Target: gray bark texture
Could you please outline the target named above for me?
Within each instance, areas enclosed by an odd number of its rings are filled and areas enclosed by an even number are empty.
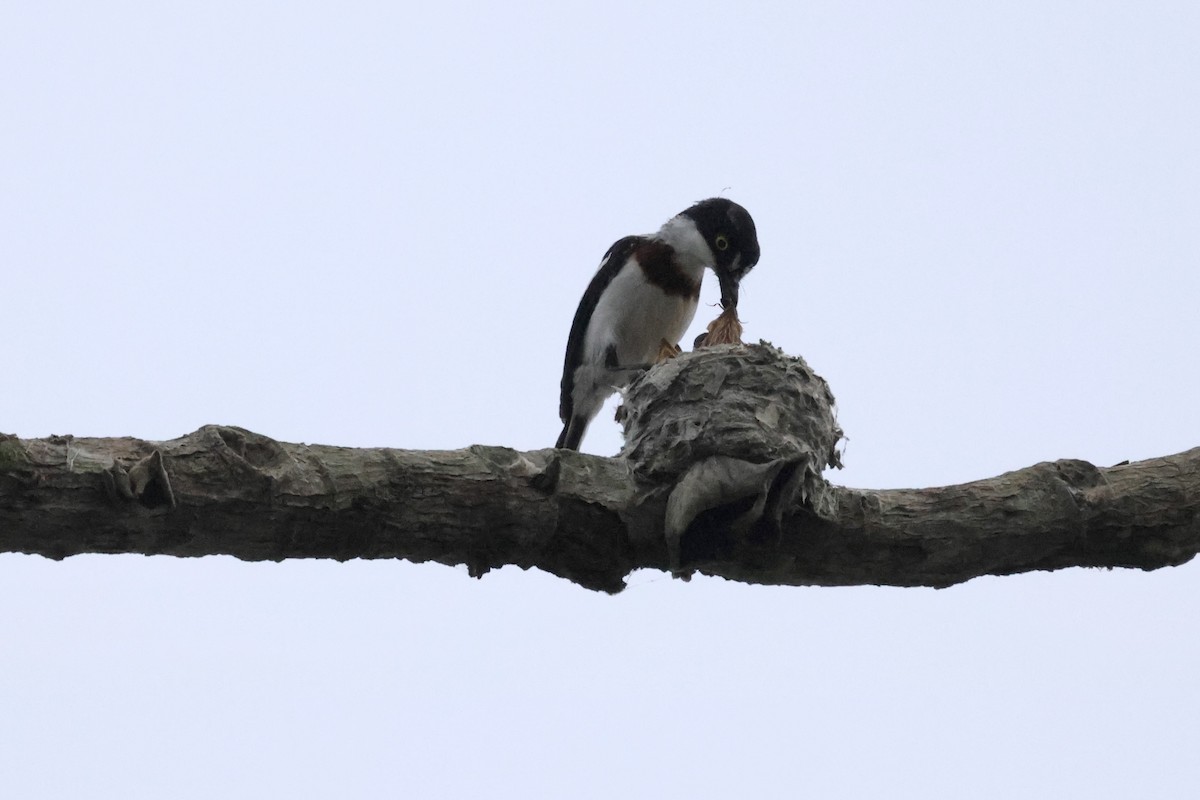
[[[1200,550],[1200,449],[1103,469],[1075,459],[1044,463],[973,483],[928,489],[866,490],[832,486],[821,475],[826,466],[840,466],[832,394],[801,360],[762,344],[719,346],[690,353],[649,370],[626,391],[623,414],[627,445],[616,459],[548,449],[521,453],[504,447],[477,446],[455,451],[413,451],[283,443],[239,428],[211,425],[169,442],[60,436],[31,440],[0,434],[0,550],[60,559],[78,553],[131,553],[191,556],[226,554],[246,560],[388,558],[466,566],[474,577],[506,564],[538,568],[592,589],[616,593],[636,568],[663,569],[685,578],[696,572],[757,584],[947,586],[977,577],[1078,566],[1153,569],[1186,563]]]

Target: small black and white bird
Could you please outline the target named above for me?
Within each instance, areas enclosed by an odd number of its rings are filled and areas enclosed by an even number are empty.
[[[696,313],[704,268],[713,269],[720,283],[722,308],[736,309],[740,280],[758,263],[760,252],[754,220],[742,206],[721,197],[700,201],[668,221],[655,234],[624,237],[611,246],[581,300],[570,331],[561,382],[560,417],[564,425],[555,447],[577,450],[590,423],[608,397],[628,383],[634,371],[645,368],[678,351],[678,344]]]

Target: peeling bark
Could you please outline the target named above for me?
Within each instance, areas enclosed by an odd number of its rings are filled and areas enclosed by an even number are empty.
[[[983,481],[938,488],[871,491],[814,484],[810,467],[801,482],[798,463],[772,445],[770,457],[749,461],[752,492],[729,496],[693,514],[669,548],[665,522],[672,491],[684,478],[640,472],[634,458],[606,458],[549,449],[523,453],[501,447],[476,446],[455,452],[360,449],[284,443],[235,427],[207,426],[184,437],[164,442],[63,436],[26,440],[0,434],[0,551],[38,554],[57,559],[80,553],[132,553],[192,556],[227,554],[246,560],[392,558],[466,565],[475,577],[505,564],[539,568],[589,588],[616,592],[634,568],[664,569],[685,577],[695,571],[751,583],[799,585],[875,584],[944,587],[980,576],[1079,566],[1153,569],[1185,563],[1200,549],[1200,449],[1107,469],[1072,460],[1040,464]],[[670,392],[681,391],[677,383],[658,381]],[[740,359],[740,352],[706,356]],[[719,392],[736,396],[737,385]]]

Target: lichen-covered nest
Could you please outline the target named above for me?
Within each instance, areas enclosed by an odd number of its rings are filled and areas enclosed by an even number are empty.
[[[836,421],[833,396],[826,381],[812,371],[803,358],[788,355],[764,341],[756,345],[728,345],[707,347],[665,362],[637,378],[624,394],[624,423],[625,443],[621,455],[628,459],[637,475],[651,481],[667,480],[682,473],[696,461],[710,455],[723,455],[758,463],[804,456],[817,473],[827,466],[841,467],[837,445],[843,434]]]
[[[802,360],[764,342],[757,345],[724,345],[707,347],[660,364],[635,380],[626,391],[623,420],[625,443],[621,455],[626,458],[635,477],[649,486],[671,485],[665,528],[675,567],[681,568],[684,535],[697,516],[712,509],[746,507],[735,527],[746,530],[765,521],[777,527],[781,516],[801,506],[823,517],[831,512],[831,494],[821,474],[827,466],[841,467],[838,443],[844,436],[835,418],[834,399],[826,382]]]

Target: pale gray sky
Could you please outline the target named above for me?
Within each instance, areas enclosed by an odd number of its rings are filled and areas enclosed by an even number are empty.
[[[622,235],[652,230],[695,200],[721,193],[745,205],[757,220],[764,256],[741,290],[746,333],[802,355],[831,383],[850,442],[837,483],[880,488],[958,483],[1062,456],[1109,464],[1200,446],[1200,319],[1200,6],[1190,3],[629,3],[577,4],[41,3],[0,8],[0,337],[5,343],[0,430],[30,438],[56,433],[173,438],[207,423],[237,424],[287,441],[445,449],[485,442],[532,450],[555,442],[561,354],[577,301],[607,247]],[[474,582],[462,570],[400,562],[244,564],[227,558],[76,557],[61,563],[8,554],[0,557],[0,776],[9,797],[617,797],[1176,797],[1194,792],[1200,773],[1200,565],[1149,573],[1079,570],[976,581],[948,590],[766,588],[640,572],[617,598],[510,568]],[[584,449],[610,455],[621,445],[618,427],[601,414]],[[703,305],[696,330],[717,313]]]

